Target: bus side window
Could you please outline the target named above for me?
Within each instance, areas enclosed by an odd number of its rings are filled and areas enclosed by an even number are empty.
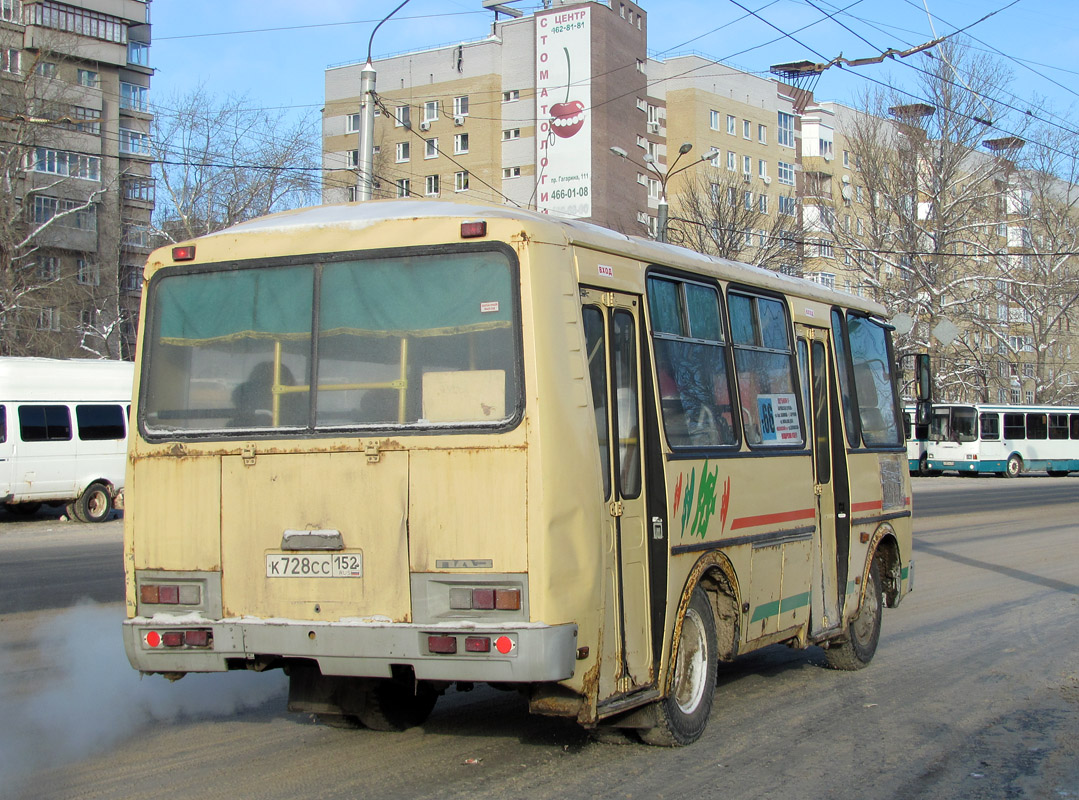
[[[980,438],[987,441],[998,441],[1000,437],[999,415],[995,413],[982,413],[980,416],[980,427],[981,431]]]
[[[0,443],[6,442],[6,407],[0,404]]]
[[[582,309],[585,337],[587,365],[590,381],[593,410],[597,427],[598,447],[602,471],[604,498],[610,497],[610,468],[608,448],[607,390],[606,351],[604,337],[604,319],[599,307],[587,306]]]
[[[1026,416],[1026,438],[1033,440],[1046,440],[1048,435],[1047,414],[1039,412],[1037,413],[1028,413]]]
[[[728,297],[735,362],[744,432],[748,444],[765,446],[786,445],[802,445],[804,441],[803,430],[794,384],[793,350],[790,343],[789,326],[785,304],[779,300],[760,296],[752,296],[731,292]]]
[[[863,441],[867,447],[895,445],[899,444],[899,430],[896,417],[895,382],[890,366],[886,332],[883,327],[867,318],[848,314],[847,323],[850,353],[853,362],[854,386]]]
[[[1020,413],[1004,413],[1004,438],[1010,440],[1021,440],[1025,438],[1026,432],[1025,415]]]
[[[20,438],[25,442],[50,441],[66,441],[72,438],[70,414],[66,405],[24,405],[19,407]]]
[[[1067,414],[1049,414],[1049,438],[1054,440],[1069,439],[1069,419]]]
[[[1070,425],[1071,439],[1079,439],[1079,414],[1072,414],[1070,417]]]

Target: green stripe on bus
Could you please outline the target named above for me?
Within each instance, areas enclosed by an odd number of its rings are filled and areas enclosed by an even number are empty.
[[[763,604],[755,608],[751,619],[751,623],[755,622],[795,609],[808,606],[810,599],[810,592],[806,592]]]

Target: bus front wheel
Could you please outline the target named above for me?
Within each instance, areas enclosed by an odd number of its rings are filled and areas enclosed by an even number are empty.
[[[1021,474],[1023,465],[1022,458],[1015,454],[1013,454],[1008,458],[1003,476],[1007,478],[1016,478]]]
[[[717,677],[718,659],[715,622],[711,605],[703,589],[699,586],[694,589],[682,623],[670,694],[655,704],[657,726],[640,731],[640,737],[647,744],[671,747],[690,744],[698,739],[705,729],[712,705]]]
[[[848,670],[858,670],[868,665],[872,659],[877,648],[881,628],[882,606],[882,591],[878,563],[875,557],[871,564],[861,605],[856,616],[848,625],[846,641],[834,645],[825,650],[826,663],[831,669]]]

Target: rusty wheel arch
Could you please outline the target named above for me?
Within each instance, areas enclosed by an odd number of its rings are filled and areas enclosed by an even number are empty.
[[[877,527],[870,540],[859,583],[859,593],[858,602],[860,607],[868,580],[869,570],[874,559],[879,557],[880,576],[887,607],[891,608],[897,606],[900,598],[902,565],[897,536],[890,523],[884,522]]]
[[[735,570],[727,556],[717,549],[701,555],[687,577],[676,612],[676,618],[671,641],[671,650],[662,686],[663,697],[670,693],[673,670],[668,667],[676,662],[683,619],[695,589],[699,585],[704,589],[711,605],[716,628],[720,660],[731,660],[737,655],[742,613],[739,601],[740,591]]]

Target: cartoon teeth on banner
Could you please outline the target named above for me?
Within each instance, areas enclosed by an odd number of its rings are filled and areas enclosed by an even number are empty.
[[[590,8],[581,8],[536,15],[536,77],[537,207],[539,211],[566,217],[586,217],[591,215],[591,85]]]

